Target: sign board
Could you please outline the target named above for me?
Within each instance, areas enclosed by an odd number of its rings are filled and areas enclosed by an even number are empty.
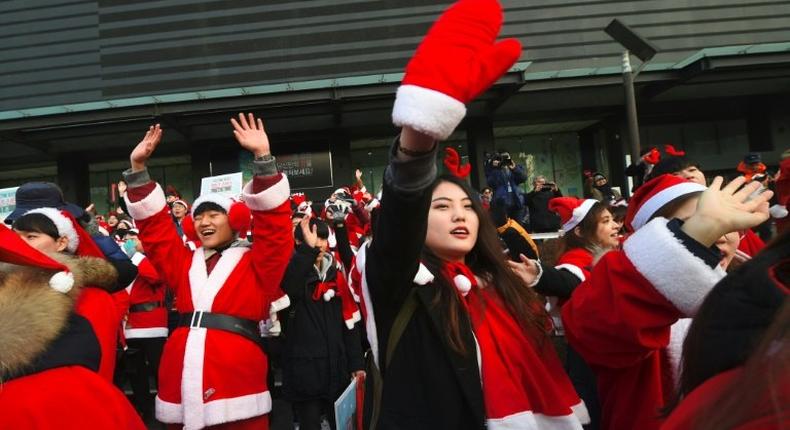
[[[216,193],[228,196],[229,197],[237,198],[241,195],[243,186],[243,176],[242,172],[228,174],[201,178],[201,186],[200,195],[203,195],[211,193]]]
[[[292,191],[297,191],[301,189],[332,187],[333,183],[331,154],[328,149],[323,151],[305,152],[290,154],[279,154],[275,155],[278,171],[282,172],[287,176]],[[243,170],[245,181],[251,180],[252,176],[251,168],[252,164],[252,154],[247,151],[242,151],[240,158],[240,165]]]
[[[4,188],[0,189],[0,221],[4,220],[4,219],[14,211],[15,207],[15,197],[16,191],[18,187],[13,187],[11,188]]]
[[[357,387],[357,378],[353,378],[349,385],[334,403],[336,427],[337,430],[356,430],[355,413],[357,409],[357,399],[356,395]]]

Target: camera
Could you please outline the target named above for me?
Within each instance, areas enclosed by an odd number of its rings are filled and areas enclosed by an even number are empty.
[[[554,182],[545,182],[541,188],[541,191],[553,191],[553,190],[556,185]]]

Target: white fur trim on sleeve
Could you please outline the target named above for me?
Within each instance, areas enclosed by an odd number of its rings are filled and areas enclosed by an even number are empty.
[[[283,174],[281,179],[276,183],[262,192],[255,194],[252,191],[252,181],[248,182],[245,186],[242,193],[242,199],[252,211],[264,211],[271,210],[278,207],[290,198],[290,187],[287,177]]]
[[[413,85],[401,85],[397,92],[392,114],[393,123],[397,126],[408,126],[418,131],[426,134],[438,140],[444,140],[449,137],[464,117],[466,113],[466,108],[463,102],[437,91]]]
[[[136,220],[144,220],[160,212],[164,208],[166,207],[166,200],[165,195],[160,185],[156,183],[156,186],[151,193],[141,200],[136,202],[131,202],[128,198],[128,192],[125,198],[129,215]]]
[[[140,264],[146,257],[143,253],[139,252],[136,252],[130,259],[132,263],[136,266],[139,266]]]
[[[704,299],[717,282],[724,277],[725,273],[719,266],[713,269],[687,249],[671,232],[667,227],[668,220],[664,218],[656,218],[634,233],[624,244],[623,248],[626,255],[636,268],[653,286],[661,294],[686,316],[693,317]]]
[[[576,276],[583,283],[586,279],[584,272],[578,266],[571,264],[562,264],[555,266],[556,269],[561,270],[565,270]]]

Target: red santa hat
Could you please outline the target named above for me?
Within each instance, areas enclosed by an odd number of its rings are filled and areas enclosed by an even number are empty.
[[[196,210],[204,203],[213,203],[219,206],[228,214],[230,226],[233,231],[246,234],[250,230],[251,218],[251,212],[245,203],[224,195],[216,193],[202,194],[193,204],[191,215],[194,220]]]
[[[55,290],[62,293],[66,293],[70,291],[74,284],[74,278],[66,266],[54,260],[30,246],[13,231],[4,225],[0,223],[0,261],[12,264],[36,267],[57,272],[50,278],[49,283],[50,287]]]
[[[550,200],[548,207],[552,211],[558,213],[563,224],[562,231],[566,233],[574,229],[586,216],[597,200],[591,199],[580,199],[573,197],[558,197]]]
[[[28,211],[23,215],[38,214],[43,215],[53,222],[56,228],[59,237],[65,237],[69,240],[66,249],[70,253],[75,254],[80,244],[80,239],[74,224],[65,211],[63,211],[53,208],[48,208],[39,208]]]
[[[176,199],[178,200],[173,201],[172,205],[179,204],[183,206],[186,210],[189,210],[189,206],[185,201],[181,199]]]
[[[628,207],[628,210],[625,221],[627,226],[634,232],[643,226],[663,207],[667,204],[676,199],[690,194],[705,191],[706,187],[700,184],[689,181],[677,176],[669,174],[664,174],[649,181],[641,186],[632,197]]]

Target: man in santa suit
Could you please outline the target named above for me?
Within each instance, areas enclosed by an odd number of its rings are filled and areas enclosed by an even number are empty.
[[[147,256],[176,295],[179,323],[165,345],[159,369],[159,390],[156,400],[156,418],[174,428],[267,429],[272,402],[267,385],[267,358],[260,346],[259,322],[270,318],[289,303],[279,286],[293,248],[290,220],[289,189],[287,178],[277,171],[262,121],[251,114],[240,114],[238,120],[231,119],[235,136],[240,145],[254,154],[254,179],[243,188],[243,203],[215,194],[203,195],[194,202],[192,212],[195,230],[202,246],[193,251],[184,246],[171,220],[162,188],[150,179],[145,164],[160,141],[162,132],[158,125],[152,127],[130,155],[131,167],[124,175],[129,187],[126,197],[129,213],[135,218]],[[252,245],[237,236],[249,228],[251,209],[254,228]]]
[[[150,413],[150,391],[149,380],[152,375],[156,379],[163,348],[168,335],[167,312],[165,305],[165,296],[166,284],[149,259],[145,256],[143,247],[138,237],[139,229],[129,229],[124,238],[135,245],[135,251],[131,256],[131,261],[138,267],[138,277],[126,290],[131,297],[124,325],[124,336],[128,345],[127,358],[135,370],[130,379],[136,407],[147,417]]]
[[[660,410],[671,397],[678,379],[677,372],[681,346],[689,324],[706,295],[724,275],[721,265],[722,253],[717,246],[728,233],[750,228],[768,218],[768,201],[772,193],[766,192],[751,200],[748,196],[760,185],[752,183],[738,190],[744,183],[743,176],[722,187],[722,177],[716,177],[709,188],[671,175],[663,175],[642,185],[632,199],[626,221],[635,232],[624,242],[623,251],[610,251],[594,266],[591,276],[582,283],[562,308],[561,314],[569,344],[580,354],[596,374],[602,411],[601,428],[607,430],[631,429],[658,430],[661,424]]]

